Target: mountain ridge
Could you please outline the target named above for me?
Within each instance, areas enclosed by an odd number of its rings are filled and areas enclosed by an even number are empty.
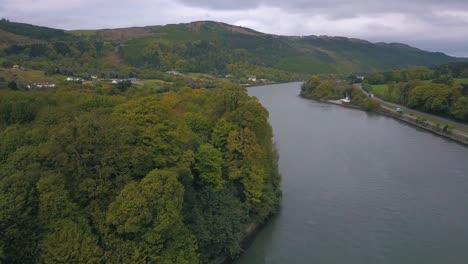
[[[2,31],[12,34],[18,35],[17,42],[2,43],[2,37],[0,42],[7,59],[16,64],[21,63],[38,65],[53,64],[73,71],[85,72],[86,68],[79,65],[94,65],[92,70],[103,68],[107,71],[131,72],[136,70],[131,68],[163,71],[176,70],[182,72],[196,72],[217,75],[233,75],[239,78],[247,78],[251,75],[277,80],[299,79],[308,74],[337,74],[366,73],[412,66],[428,66],[454,62],[463,60],[443,53],[426,51],[401,43],[392,42],[388,43],[381,42],[373,43],[366,40],[336,36],[286,36],[264,33],[248,28],[215,21],[199,21],[187,23],[110,29],[84,30],[74,30],[68,31],[13,22],[3,19],[0,23],[0,38]],[[22,36],[42,44],[24,43]],[[97,42],[101,43],[100,52],[93,51]],[[48,64],[38,58],[45,57],[49,59]],[[34,62],[26,61],[26,55]]]
[[[300,39],[314,38],[323,39],[338,39],[358,42],[363,43],[373,44],[387,46],[393,46],[403,48],[408,48],[435,53],[441,53],[447,55],[451,57],[455,57],[440,51],[429,51],[400,42],[386,42],[384,41],[374,42],[364,39],[352,37],[349,37],[338,35],[283,35],[263,32],[243,26],[236,25],[212,20],[201,20],[185,23],[172,23],[161,25],[134,26],[128,27],[107,28],[93,29],[88,29],[66,30],[64,31],[67,32],[92,31],[101,32],[116,31],[133,29],[134,30],[149,30],[167,26],[173,26],[184,25],[190,28],[194,28],[198,27],[202,24],[206,23],[224,26],[224,27],[238,29],[237,33],[241,33],[245,30],[251,32],[256,34],[254,35],[261,35],[277,37],[283,38]]]

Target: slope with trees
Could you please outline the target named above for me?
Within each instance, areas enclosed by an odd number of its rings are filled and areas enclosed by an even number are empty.
[[[371,43],[366,41],[339,37],[316,36],[298,37],[289,37],[266,34],[246,28],[210,21],[203,21],[183,24],[103,30],[75,31],[64,31],[2,20],[0,24],[0,37],[3,33],[5,42],[0,39],[0,53],[3,57],[1,63],[5,66],[19,64],[35,69],[84,75],[120,76],[139,75],[142,70],[157,72],[172,71],[205,73],[221,76],[230,75],[240,80],[245,80],[251,76],[255,76],[259,79],[282,81],[302,79],[311,74],[333,73],[344,74],[385,70],[411,66],[443,64],[460,60],[441,53],[428,52],[400,44]]]
[[[156,95],[142,95],[138,93],[59,89],[48,91],[0,91],[0,263],[219,263],[226,257],[236,257],[242,250],[242,242],[248,225],[263,223],[278,207],[281,195],[276,153],[272,144],[272,132],[267,120],[268,114],[255,98],[249,97],[244,88],[233,86],[213,90],[181,88],[179,92],[172,92]]]

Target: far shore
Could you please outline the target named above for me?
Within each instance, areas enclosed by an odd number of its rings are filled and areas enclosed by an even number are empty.
[[[393,118],[411,125],[425,130],[439,136],[444,137],[468,147],[468,138],[466,137],[459,136],[449,133],[444,132],[437,128],[430,125],[426,125],[416,122],[413,120],[406,118],[402,115],[399,115],[389,111],[382,108],[378,108],[380,109],[370,110],[370,112],[378,113]],[[358,106],[350,104],[344,104],[338,101],[317,99],[305,97],[301,96],[304,98],[318,101],[322,102],[336,105],[348,108],[357,109],[357,110],[366,111],[366,110]]]

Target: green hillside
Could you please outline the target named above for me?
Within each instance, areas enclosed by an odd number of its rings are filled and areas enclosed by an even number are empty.
[[[0,29],[9,32],[19,35],[26,36],[31,38],[40,39],[44,39],[63,38],[68,34],[63,30],[37,26],[23,23],[18,23],[9,21],[3,18],[0,22]]]
[[[10,40],[15,34],[15,41],[4,42],[1,53],[5,64],[21,64],[38,69],[59,68],[71,72],[101,74],[126,75],[144,70],[162,71],[175,70],[182,72],[195,72],[212,74],[222,76],[229,74],[234,76],[238,79],[247,78],[252,75],[273,80],[288,80],[302,78],[306,75],[320,73],[336,73],[340,74],[365,73],[414,66],[437,65],[460,60],[441,53],[423,51],[400,43],[373,43],[361,40],[338,37],[318,36],[296,37],[280,36],[262,33],[246,28],[215,22],[205,21],[182,24],[116,29],[65,31],[11,22],[3,19],[0,23],[0,32],[7,32]]]

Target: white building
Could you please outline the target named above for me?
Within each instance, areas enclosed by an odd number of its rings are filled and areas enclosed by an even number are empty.
[[[256,82],[257,80],[256,76],[254,75],[255,76],[250,76],[248,79],[249,81]]]
[[[35,84],[31,87],[40,88],[55,88],[56,85],[52,83],[33,83]]]
[[[349,97],[348,96],[345,98],[340,100],[341,102],[346,103],[350,103],[351,101]]]
[[[175,76],[182,76],[183,74],[179,72],[175,71],[168,71],[165,73]]]

